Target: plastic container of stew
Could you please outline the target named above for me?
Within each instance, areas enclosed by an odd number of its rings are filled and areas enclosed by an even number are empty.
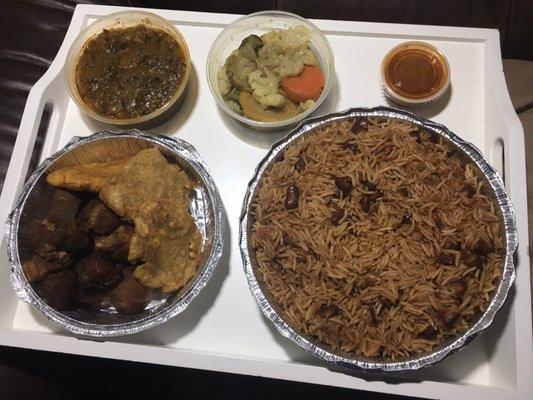
[[[99,19],[80,32],[70,48],[67,56],[64,73],[69,94],[81,111],[92,118],[105,123],[123,127],[147,127],[156,125],[171,117],[178,109],[186,96],[186,90],[191,71],[191,60],[188,47],[183,36],[170,22],[159,16],[151,13],[139,11],[126,11],[111,14]],[[177,43],[182,51],[185,65],[184,72],[176,90],[167,102],[158,108],[146,114],[130,118],[113,118],[98,112],[83,100],[76,82],[76,68],[83,50],[88,41],[105,30],[109,30],[133,27],[138,25],[143,25],[149,28],[162,31],[170,35]]]

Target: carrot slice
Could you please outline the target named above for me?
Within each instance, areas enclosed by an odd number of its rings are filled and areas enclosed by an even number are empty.
[[[309,100],[316,100],[319,98],[324,86],[324,77],[319,67],[315,66],[305,66],[302,72],[299,76],[282,78],[281,85],[287,96],[291,100],[295,102],[303,102]]]

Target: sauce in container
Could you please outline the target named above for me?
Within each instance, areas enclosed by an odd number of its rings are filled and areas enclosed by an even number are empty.
[[[382,82],[385,94],[392,100],[398,103],[406,105],[413,105],[426,104],[439,98],[448,88],[450,80],[450,68],[445,56],[435,47],[423,42],[407,42],[393,48],[385,57],[382,62],[381,73]]]
[[[77,61],[75,72],[75,79],[78,92],[83,101],[96,113],[112,119],[128,119],[144,116],[157,110],[169,102],[185,77],[186,65],[185,55],[179,44],[168,32],[142,24],[130,27],[106,29],[86,42]]]
[[[101,122],[118,126],[143,128],[152,127],[162,123],[175,114],[187,96],[187,87],[192,68],[188,46],[181,32],[171,23],[158,15],[141,11],[128,10],[104,16],[83,29],[71,46],[65,62],[64,75],[69,94],[80,110],[92,118]]]

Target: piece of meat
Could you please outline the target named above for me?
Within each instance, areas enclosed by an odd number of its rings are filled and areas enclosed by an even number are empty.
[[[64,251],[69,253],[86,250],[90,244],[89,237],[79,229],[75,220],[71,220],[67,222],[63,221],[54,221],[48,218],[43,220],[35,220],[30,223],[28,234],[28,242],[33,248],[38,249],[47,247],[56,249],[58,251]]]
[[[165,292],[175,291],[186,284],[194,275],[198,266],[202,248],[202,238],[188,210],[190,195],[195,185],[178,165],[171,164],[157,148],[150,148],[140,151],[129,159],[122,161],[123,165],[117,168],[102,181],[102,170],[113,169],[109,163],[97,164],[67,168],[49,175],[47,179],[50,184],[64,187],[99,191],[99,195],[106,205],[122,218],[135,222],[136,231],[131,240],[128,257],[129,261],[140,261],[145,262],[133,272],[136,279],[145,285],[154,288],[160,288]],[[62,186],[66,183],[75,183],[71,186]]]
[[[58,248],[72,254],[80,252],[86,250],[90,247],[90,241],[88,236],[78,227],[77,223],[74,220],[64,225],[60,225],[58,229],[62,234],[62,240],[58,246]]]
[[[201,256],[202,244],[202,237],[192,217],[188,212],[186,203],[180,203],[167,199],[158,199],[145,202],[140,208],[138,217],[135,221],[136,229],[131,241],[128,259],[131,263],[141,259],[145,263],[134,270],[134,277],[144,285],[153,288],[159,288],[164,292],[172,292],[182,287],[194,276]]]
[[[49,262],[59,263],[62,267],[67,268],[69,267],[72,261],[70,255],[64,251],[60,251],[56,250],[55,246],[50,245],[45,243],[43,243],[40,247],[36,249],[36,255],[40,257]]]
[[[70,310],[76,307],[75,296],[77,291],[76,276],[71,270],[64,270],[48,275],[43,281],[38,290],[46,303],[55,309],[60,310]]]
[[[128,260],[128,256],[131,239],[134,232],[134,227],[127,225],[121,225],[110,234],[106,236],[99,236],[94,239],[94,247],[95,251],[101,253],[106,257],[116,262],[126,263]]]
[[[55,248],[60,245],[63,239],[63,232],[58,230],[57,231],[58,224],[47,218],[40,220],[32,220],[29,225],[27,238],[31,247],[36,248],[46,245]]]
[[[58,189],[54,192],[49,215],[50,219],[56,222],[61,221],[70,221],[75,219],[80,205],[81,201],[78,197],[64,190]]]
[[[96,199],[92,199],[81,211],[78,217],[78,222],[84,229],[92,231],[99,235],[103,235],[108,234],[120,224],[120,220],[117,215],[100,200]]]
[[[150,299],[151,290],[138,282],[132,275],[132,268],[126,268],[124,271],[124,278],[118,286],[110,292],[109,297],[110,302],[117,310],[119,312],[123,314],[133,314],[144,310]]]
[[[22,269],[27,280],[31,283],[38,282],[42,280],[45,276],[53,272],[58,271],[64,269],[59,263],[55,262],[49,262],[42,258],[38,256],[34,255],[30,260],[26,260],[22,265]]]
[[[108,308],[109,304],[109,291],[99,293],[91,294],[84,293],[83,291],[79,290],[76,296],[77,301],[93,310],[99,310]]]
[[[88,294],[93,294],[103,292],[114,288],[119,284],[123,277],[121,269],[96,254],[92,254],[89,256],[84,258],[77,263],[75,268],[78,278],[78,283],[80,290]]]
[[[123,168],[129,158],[120,160],[110,162],[79,165],[60,169],[49,174],[46,178],[47,183],[54,187],[78,191],[89,191],[97,194],[105,183],[112,177],[118,174]]]

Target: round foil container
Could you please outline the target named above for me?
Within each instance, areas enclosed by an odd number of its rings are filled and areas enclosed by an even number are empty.
[[[308,352],[334,365],[356,371],[395,371],[416,370],[439,362],[462,349],[491,324],[497,312],[503,304],[515,277],[514,254],[518,245],[518,241],[514,210],[506,193],[499,173],[489,164],[480,151],[472,144],[463,140],[444,126],[419,117],[407,111],[385,107],[375,108],[353,108],[345,111],[307,120],[301,124],[286,137],[275,144],[259,164],[249,185],[244,201],[240,218],[240,232],[239,243],[245,272],[250,289],[261,310],[283,336],[291,340]],[[431,353],[388,361],[384,359],[359,357],[352,354],[338,351],[316,341],[290,326],[285,320],[282,312],[267,292],[263,290],[256,274],[257,267],[250,240],[252,223],[251,206],[264,174],[284,149],[300,137],[313,133],[315,128],[334,122],[356,117],[380,117],[401,120],[423,128],[428,131],[442,136],[457,147],[466,158],[477,165],[494,191],[501,215],[506,239],[506,252],[505,261],[502,267],[502,278],[485,312],[468,330],[452,341],[446,342]]]
[[[43,162],[26,182],[14,209],[10,214],[6,223],[6,234],[9,260],[11,264],[11,284],[18,297],[33,306],[49,319],[74,333],[99,337],[129,335],[159,325],[183,311],[205,286],[211,277],[221,256],[223,247],[223,209],[220,197],[206,165],[194,147],[183,140],[162,136],[146,135],[136,129],[121,133],[106,130],[87,137],[74,137],[65,147]],[[156,146],[169,161],[180,166],[196,184],[189,207],[189,211],[195,220],[203,238],[203,254],[195,276],[180,290],[170,295],[154,297],[143,312],[131,315],[120,314],[112,309],[98,311],[87,309],[80,309],[69,311],[58,311],[47,305],[27,281],[21,267],[21,261],[32,255],[27,243],[27,229],[31,220],[46,216],[55,190],[45,182],[45,177],[50,172],[67,166],[107,161],[111,158],[122,158],[136,154],[138,150]]]

